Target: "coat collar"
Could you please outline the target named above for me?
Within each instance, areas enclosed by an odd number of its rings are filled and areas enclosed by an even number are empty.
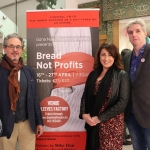
[[[133,83],[134,86],[136,82],[136,80],[137,80],[139,75],[142,71],[143,67],[145,63],[143,63],[147,60],[148,54],[150,51],[150,45],[148,44],[146,44],[146,46],[144,50],[143,56],[142,57],[144,60],[144,62],[141,62],[138,67],[136,73],[135,79]],[[130,55],[130,62],[131,60],[131,56],[133,55]],[[130,66],[129,64],[129,68],[130,70]]]
[[[3,75],[6,81],[7,80],[8,82],[8,77],[10,73],[10,71],[5,68],[1,67]],[[24,64],[22,68],[27,78],[27,81],[31,75],[28,68],[27,68]]]

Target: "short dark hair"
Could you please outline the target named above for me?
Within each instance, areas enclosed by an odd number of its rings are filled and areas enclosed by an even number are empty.
[[[123,59],[125,55],[129,52],[131,52],[131,50],[129,49],[124,49],[121,51],[121,55]]]

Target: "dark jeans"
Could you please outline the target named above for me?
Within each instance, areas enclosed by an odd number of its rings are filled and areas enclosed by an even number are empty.
[[[129,116],[129,117],[126,123],[129,130],[133,146],[133,149],[136,150],[150,150],[150,128],[144,128],[140,126],[136,119],[134,115],[134,113],[130,113]]]

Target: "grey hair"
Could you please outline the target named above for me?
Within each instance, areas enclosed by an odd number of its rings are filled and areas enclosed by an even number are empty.
[[[24,43],[23,39],[20,35],[16,33],[13,33],[8,35],[4,38],[3,45],[5,48],[7,45],[7,43],[10,38],[16,38],[20,40],[21,42],[22,50],[24,47]]]
[[[134,20],[133,20],[128,23],[126,27],[127,31],[128,31],[128,29],[131,25],[135,24],[139,24],[144,32],[146,32],[146,25],[144,20],[139,18]]]

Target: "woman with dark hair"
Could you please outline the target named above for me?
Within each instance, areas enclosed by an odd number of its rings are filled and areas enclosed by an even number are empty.
[[[79,114],[80,119],[84,119],[86,123],[85,122],[85,127],[87,135],[86,142],[86,150],[122,150],[123,139],[124,119],[124,112],[128,101],[129,93],[129,78],[127,74],[123,69],[123,65],[122,64],[120,55],[117,48],[114,44],[106,42],[101,45],[99,49],[95,58],[94,70],[90,73],[87,79],[83,95],[81,99],[80,112],[80,116]]]

